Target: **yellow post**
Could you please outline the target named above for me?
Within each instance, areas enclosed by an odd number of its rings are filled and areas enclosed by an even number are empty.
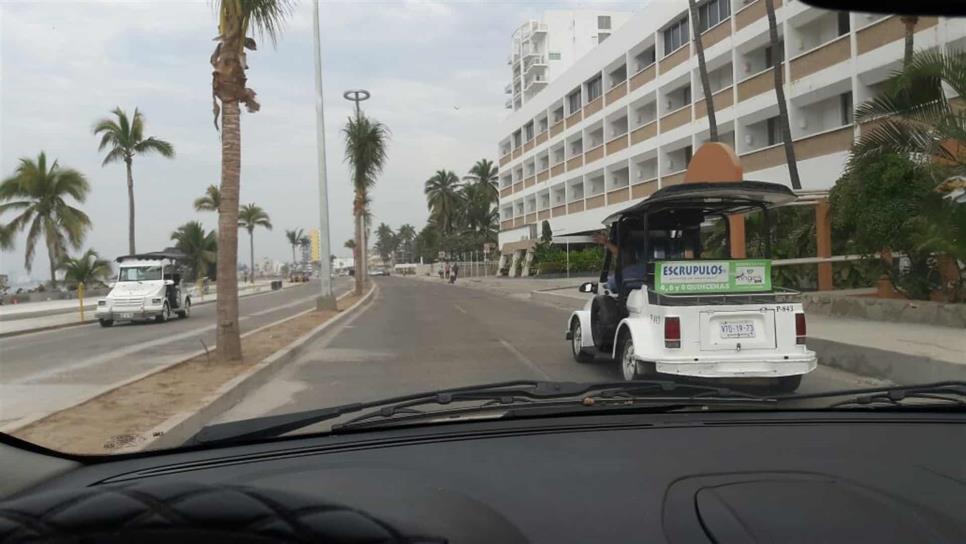
[[[80,321],[83,322],[84,320],[84,284],[79,282],[78,287],[78,296],[80,307]]]

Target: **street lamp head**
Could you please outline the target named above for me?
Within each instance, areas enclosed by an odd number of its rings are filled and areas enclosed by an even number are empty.
[[[364,89],[355,89],[351,90],[348,90],[343,93],[344,98],[354,102],[357,118],[360,116],[360,102],[367,100],[370,96],[370,93]]]
[[[370,92],[364,89],[351,89],[353,90],[348,90],[343,93],[344,98],[351,101],[358,102],[364,101],[370,98]]]

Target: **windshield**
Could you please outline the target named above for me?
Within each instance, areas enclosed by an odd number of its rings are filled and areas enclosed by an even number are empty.
[[[201,427],[329,408],[339,415],[285,432],[326,432],[358,415],[335,408],[362,403],[377,414],[366,423],[373,429],[405,414],[421,425],[441,424],[421,412],[453,409],[436,391],[514,381],[584,384],[579,394],[660,399],[693,410],[856,410],[848,398],[811,397],[788,403],[776,397],[966,378],[966,88],[966,19],[824,10],[803,3],[762,0],[529,1],[509,2],[266,0],[262,2],[0,2],[0,349],[0,431],[60,451],[107,454],[179,447]],[[497,388],[494,394],[465,393],[450,424],[507,411],[525,398]],[[127,296],[112,286],[171,279],[151,295]],[[421,394],[417,411],[383,410],[379,400]],[[525,400],[554,403],[553,410],[582,405],[580,398],[540,395]],[[623,390],[595,385],[638,381],[672,383]],[[917,401],[929,405],[930,389],[921,388]]]
[[[160,280],[162,277],[162,267],[158,266],[139,266],[137,267],[124,267],[120,268],[118,279],[119,282]]]

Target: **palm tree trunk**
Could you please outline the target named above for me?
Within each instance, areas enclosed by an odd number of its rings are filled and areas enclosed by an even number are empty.
[[[50,269],[50,285],[53,289],[56,285],[56,279],[57,257],[54,250],[52,246],[48,244],[48,254]]]
[[[904,67],[909,65],[912,59],[914,50],[914,36],[916,24],[918,23],[918,16],[902,16],[901,20],[905,27],[904,44],[904,60],[903,65]]]
[[[714,142],[719,141],[716,119],[716,116],[705,58],[704,50],[699,28],[699,15],[695,0],[689,0],[689,7],[691,16],[693,41],[697,52],[700,80],[702,85],[708,120],[709,124],[709,141]]]
[[[129,254],[133,255],[136,254],[135,243],[135,207],[133,185],[132,163],[131,159],[126,159],[127,186],[128,192],[129,220]]]
[[[783,70],[784,62],[775,62],[773,68],[775,93],[779,111],[779,120],[782,133],[783,143],[792,188],[798,190],[801,186],[793,142],[791,137],[788,110],[783,87]],[[775,11],[773,0],[765,0],[766,11],[768,20],[770,43],[772,50],[776,55],[781,42],[779,41]]]
[[[237,275],[238,253],[238,225],[241,154],[240,139],[240,109],[237,101],[224,101],[222,105],[222,161],[221,200],[218,211],[219,215],[217,273],[217,332],[216,336],[217,348],[220,359],[224,361],[240,361],[242,357],[238,316],[238,292]]]
[[[294,245],[292,245],[293,265],[297,264],[296,263],[296,246]]]

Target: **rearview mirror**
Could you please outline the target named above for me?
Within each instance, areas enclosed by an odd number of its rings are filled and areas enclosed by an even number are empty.
[[[579,292],[584,293],[597,293],[598,291],[597,282],[586,282],[578,287]]]

